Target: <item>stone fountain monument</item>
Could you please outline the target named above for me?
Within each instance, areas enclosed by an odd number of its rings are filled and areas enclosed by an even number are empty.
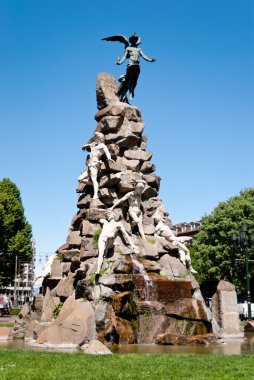
[[[188,248],[189,238],[179,238],[174,235],[170,221],[159,195],[160,178],[155,173],[156,167],[151,161],[152,153],[146,150],[147,137],[143,135],[144,125],[140,110],[127,102],[127,90],[134,97],[134,87],[123,86],[123,80],[118,88],[116,78],[106,73],[100,73],[97,79],[96,90],[98,111],[94,117],[98,124],[91,138],[81,149],[88,151],[85,168],[78,178],[78,210],[73,217],[66,241],[57,251],[49,272],[43,282],[43,294],[37,297],[32,310],[24,314],[26,328],[24,334],[38,345],[82,345],[96,339],[105,344],[124,344],[143,343],[174,344],[203,343],[213,339],[211,316],[205,304],[197,281],[194,276],[196,272],[192,266]],[[127,48],[126,58],[138,59],[136,53],[137,41],[135,34],[131,40],[132,46]]]

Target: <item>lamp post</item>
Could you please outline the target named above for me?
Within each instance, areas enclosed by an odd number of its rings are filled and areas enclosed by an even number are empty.
[[[249,264],[250,262],[254,262],[254,260],[250,260],[249,257],[250,250],[250,246],[249,242],[253,244],[254,240],[254,232],[248,233],[248,228],[246,223],[243,223],[242,226],[241,231],[238,233],[233,234],[232,237],[233,242],[238,242],[240,249],[241,252],[243,253],[244,257],[243,259],[237,259],[237,261],[244,261],[245,263],[246,283],[247,299],[248,315],[247,320],[250,321],[252,320],[251,305],[250,281]]]

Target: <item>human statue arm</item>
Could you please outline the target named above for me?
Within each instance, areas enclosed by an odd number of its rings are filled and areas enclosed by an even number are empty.
[[[149,62],[155,62],[156,60],[157,59],[147,57],[140,48],[140,52],[139,50],[141,56],[142,56],[143,59]]]
[[[159,227],[158,229],[156,225],[155,230],[154,236],[155,236],[160,239],[164,239],[161,235],[161,231]]]
[[[184,236],[178,237],[176,235],[175,239],[184,244],[187,244],[192,242],[193,240],[193,238],[188,236]]]
[[[137,250],[137,246],[135,245],[130,237],[126,231],[123,225],[122,224],[121,222],[120,225],[120,230],[124,238],[129,244],[131,246],[132,250],[136,251]]]
[[[103,145],[103,149],[106,156],[109,161],[115,162],[111,157],[111,155],[106,145],[104,143]]]
[[[120,199],[116,201],[116,203],[109,209],[112,210],[117,206],[126,200],[130,197],[130,193],[128,193]]]
[[[119,59],[115,62],[116,65],[120,65],[127,59],[128,53],[127,48],[124,55],[121,59],[117,58]]]
[[[92,144],[86,144],[84,145],[83,145],[81,149],[84,150],[88,149],[86,148],[91,148],[92,146]]]

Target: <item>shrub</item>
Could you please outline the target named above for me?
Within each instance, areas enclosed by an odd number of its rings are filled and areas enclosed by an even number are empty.
[[[56,319],[57,319],[58,316],[63,305],[63,302],[58,303],[55,307],[55,308],[53,312],[53,318]]]
[[[98,242],[100,234],[101,234],[102,228],[98,228],[93,234],[93,244],[94,248],[98,248]]]
[[[19,315],[19,314],[21,310],[21,308],[13,308],[11,311],[11,315]]]

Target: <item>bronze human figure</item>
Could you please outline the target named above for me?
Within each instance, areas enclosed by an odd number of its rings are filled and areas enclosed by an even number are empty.
[[[138,37],[135,33],[129,37],[129,41],[125,36],[119,35],[112,36],[110,37],[102,38],[102,40],[111,41],[117,41],[125,44],[125,53],[123,57],[115,62],[115,64],[120,65],[127,59],[129,59],[126,72],[125,79],[126,86],[122,87],[119,91],[117,95],[120,96],[120,101],[129,89],[129,100],[133,99],[134,95],[134,92],[140,72],[140,62],[139,58],[140,56],[145,60],[149,62],[155,62],[157,59],[152,59],[146,56],[143,52],[138,46],[141,40],[139,36]]]
[[[128,84],[126,80],[126,76],[125,75],[121,75],[118,80],[119,84],[120,82],[118,90],[117,95],[119,98],[121,102],[129,103],[128,100],[126,93],[127,93],[128,89]]]

